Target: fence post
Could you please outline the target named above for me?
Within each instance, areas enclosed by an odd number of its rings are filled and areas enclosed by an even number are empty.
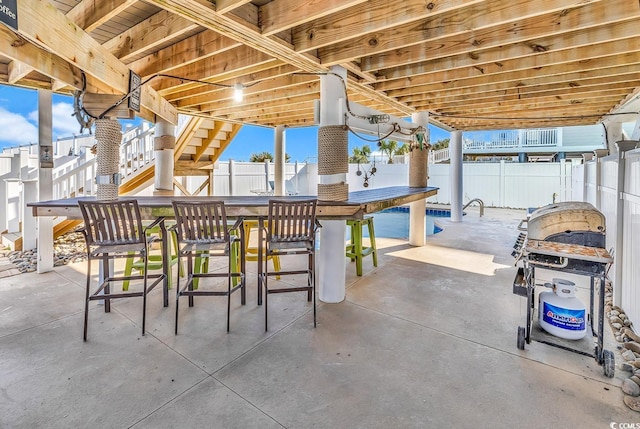
[[[236,182],[236,170],[235,161],[231,159],[229,159],[229,166],[228,164],[229,172],[229,195],[232,196],[234,195],[234,191],[236,187],[235,180]]]
[[[602,200],[600,187],[602,182],[601,177],[602,161],[601,157],[607,156],[609,150],[605,149],[595,149],[594,152],[596,156],[595,162],[596,170],[596,182],[595,186],[596,190],[596,207],[598,210],[602,210],[602,206],[601,202]]]
[[[265,189],[270,192],[271,188],[269,183],[270,169],[270,162],[269,158],[264,160],[265,174]],[[272,190],[275,191],[275,189]]]
[[[505,205],[505,193],[506,171],[506,167],[505,162],[504,160],[500,160],[499,175],[499,203],[500,207],[504,207]]]
[[[564,159],[560,159],[559,165],[560,169],[559,175],[560,179],[560,193],[559,197],[561,198],[561,201],[567,201],[567,185],[566,164],[566,160]]]

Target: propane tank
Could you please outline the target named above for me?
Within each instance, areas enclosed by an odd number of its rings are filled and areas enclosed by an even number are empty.
[[[541,327],[547,332],[558,337],[573,340],[582,339],[586,333],[586,310],[585,306],[576,296],[576,287],[574,283],[570,281],[562,279],[554,278],[551,284],[544,284],[548,287],[553,287],[553,291],[547,291],[539,294],[539,322]]]

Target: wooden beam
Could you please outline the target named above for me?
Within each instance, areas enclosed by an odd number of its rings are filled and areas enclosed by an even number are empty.
[[[400,2],[390,2],[386,0],[372,0],[344,11],[337,15],[330,15],[299,26],[294,29],[293,43],[297,52],[306,52],[354,38],[367,33],[382,31],[389,28],[411,22],[422,21],[431,17],[469,7],[474,4],[482,4],[486,0],[447,0],[427,2],[423,0],[404,0]],[[365,52],[376,46],[369,46]],[[363,19],[364,15],[368,19]]]
[[[221,14],[224,14],[240,7],[251,2],[251,0],[216,0],[215,4],[216,6],[216,11]]]
[[[564,33],[640,16],[640,11],[635,0],[610,0],[552,13],[534,14],[537,4],[524,0],[520,0],[518,4],[528,4],[532,17],[521,20],[514,9],[509,21],[496,25],[494,15],[476,10],[476,19],[469,18],[473,31],[467,31],[466,22],[457,29],[449,25],[446,32],[439,27],[433,30],[429,27],[424,29],[420,38],[416,33],[416,28],[408,29],[406,33],[393,34],[394,40],[384,44],[386,51],[361,58],[361,68],[365,71],[385,69],[460,53],[501,46],[555,34]],[[342,54],[329,61],[322,50],[318,53],[324,62],[345,61]],[[349,47],[354,52],[362,52],[362,44]],[[514,20],[518,20],[518,31],[514,31]],[[557,0],[559,5],[573,0]],[[337,51],[343,48],[336,45],[330,48]]]
[[[70,20],[74,22],[87,33],[90,33],[116,16],[133,4],[139,0],[82,0],[73,7],[66,15]]]
[[[282,63],[263,69],[262,66],[257,68],[252,68],[248,74],[241,76],[245,79],[251,79],[248,81],[241,82],[246,85],[254,85],[263,80],[269,80],[278,79],[300,71],[289,65],[283,65]],[[213,98],[224,89],[222,88],[216,88],[210,85],[199,84],[194,86],[190,89],[172,93],[164,97],[171,102],[173,102],[189,98],[207,95]],[[219,83],[225,85],[231,86],[239,81],[237,77],[233,77],[229,79],[222,79],[218,80],[219,76],[215,79],[209,81]]]
[[[518,97],[520,99],[529,98],[557,91],[558,95],[565,91],[584,91],[602,85],[623,85],[634,88],[640,80],[640,72],[637,71],[637,67],[629,66],[631,72],[592,78],[583,77],[580,79],[566,80],[563,75],[555,75],[556,81],[540,84],[529,82],[525,85],[512,82],[507,82],[496,85],[489,85],[466,88],[439,93],[417,93],[407,97],[403,97],[401,101],[415,106],[420,102],[441,103],[462,100],[490,100],[508,96]]]
[[[596,45],[591,49],[587,47],[570,50],[559,53],[553,52],[525,58],[518,60],[511,60],[479,70],[472,68],[461,70],[448,71],[418,76],[400,81],[381,83],[379,89],[387,91],[391,96],[399,97],[415,92],[414,86],[424,86],[425,91],[443,89],[468,87],[485,84],[495,84],[501,82],[524,80],[562,74],[592,70],[599,68],[607,68],[614,64],[634,64],[640,62],[640,52],[618,54],[606,55],[607,47],[602,45]],[[398,89],[391,90],[391,86]]]
[[[343,11],[344,9],[364,3],[368,3],[368,0],[330,0],[303,2],[294,3],[289,0],[273,0],[260,7],[259,12],[261,19],[262,34],[269,35],[297,26],[310,21]]]
[[[208,56],[212,56],[219,55],[226,51],[241,47],[240,43],[212,31],[206,30],[187,38],[130,63],[129,67],[137,73],[145,78],[158,73],[171,73],[172,70],[198,61]]]
[[[34,68],[28,65],[18,61],[14,60],[9,63],[8,68],[8,77],[7,82],[10,84],[14,84],[21,80],[34,70]]]
[[[123,94],[127,93],[129,89],[129,68],[123,64],[102,46],[65,16],[58,11],[54,5],[43,0],[24,0],[17,3],[20,20],[20,26],[18,33],[34,43],[44,47],[50,52],[64,59]],[[171,123],[177,123],[177,111],[174,107],[164,100],[150,86],[143,86],[141,92],[141,104]]]
[[[467,67],[474,67],[481,68],[488,64],[502,64],[508,60],[514,60],[529,56],[614,42],[616,51],[621,52],[629,52],[637,50],[638,43],[634,43],[633,39],[637,39],[638,29],[640,25],[640,16],[639,18],[607,25],[603,25],[596,28],[531,39],[512,44],[502,45],[495,47],[470,51],[460,48],[460,43],[452,45],[453,49],[441,48],[445,56],[441,58],[434,58],[428,61],[379,71],[380,75],[387,79],[393,79],[397,76],[405,77],[438,71],[459,69]]]
[[[82,79],[81,70],[77,67],[72,65],[65,60],[27,41],[3,25],[0,25],[0,42],[2,54],[39,72],[49,77],[60,81],[77,89],[82,89]]]
[[[126,62],[131,58],[138,55],[142,52],[149,51],[156,47],[165,45],[169,41],[177,38],[184,34],[197,29],[197,25],[183,18],[162,10],[103,44],[103,46],[122,61]]]
[[[228,16],[217,13],[212,5],[194,0],[148,0],[152,4],[180,15],[206,28],[219,32],[259,51],[307,72],[326,72],[327,68],[319,64],[318,59],[306,54],[295,52],[292,46],[273,36],[266,37],[244,24],[233,19]],[[384,100],[392,106],[400,107],[398,102],[389,98],[384,94],[379,93],[358,82],[352,82],[353,90],[367,93],[379,100]],[[401,106],[405,113],[412,113],[412,109],[407,106]]]
[[[217,76],[222,75],[231,68],[236,73],[241,70],[251,68],[261,64],[268,64],[272,66],[276,60],[268,55],[245,46],[241,46],[213,56],[209,56],[202,59],[173,69],[171,74],[188,80],[184,81],[183,85],[192,87],[195,83],[187,81],[189,80],[206,81],[215,79]],[[170,87],[174,90],[182,86],[176,83],[176,79],[164,78],[154,79],[151,85],[158,90],[160,90]]]
[[[290,75],[272,80],[262,81],[244,90],[244,96],[241,106],[233,100],[233,94],[231,90],[227,88],[218,89],[215,93],[210,92],[177,101],[179,108],[212,103],[224,103],[226,107],[246,107],[254,103],[255,96],[264,93],[268,93],[279,99],[296,96],[300,92],[309,93],[304,89],[306,85],[320,82],[316,76],[301,75],[301,76]]]

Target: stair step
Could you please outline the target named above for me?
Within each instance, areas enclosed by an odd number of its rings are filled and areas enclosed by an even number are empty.
[[[1,240],[3,248],[8,248],[12,250],[22,250],[22,235],[19,233],[11,233],[7,232],[2,234]]]

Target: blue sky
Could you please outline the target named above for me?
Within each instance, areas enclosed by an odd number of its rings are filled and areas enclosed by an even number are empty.
[[[37,127],[38,116],[37,91],[4,85],[0,85],[0,142],[0,148],[22,145],[37,142],[38,138]],[[248,161],[252,153],[265,152],[274,152],[274,131],[270,128],[244,125],[222,156],[221,160],[233,159],[239,161]],[[306,127],[302,128],[287,128],[285,132],[286,151],[291,157],[291,161],[303,161],[307,159],[317,157],[317,127]],[[73,97],[54,94],[52,99],[53,127],[53,139],[69,137],[80,134],[80,127],[73,114]],[[431,140],[433,142],[449,137],[449,133],[436,127],[430,126]],[[349,134],[349,153],[353,147],[358,147],[368,143],[374,151],[375,144],[361,140],[351,134]],[[133,121],[122,121],[124,125]]]

